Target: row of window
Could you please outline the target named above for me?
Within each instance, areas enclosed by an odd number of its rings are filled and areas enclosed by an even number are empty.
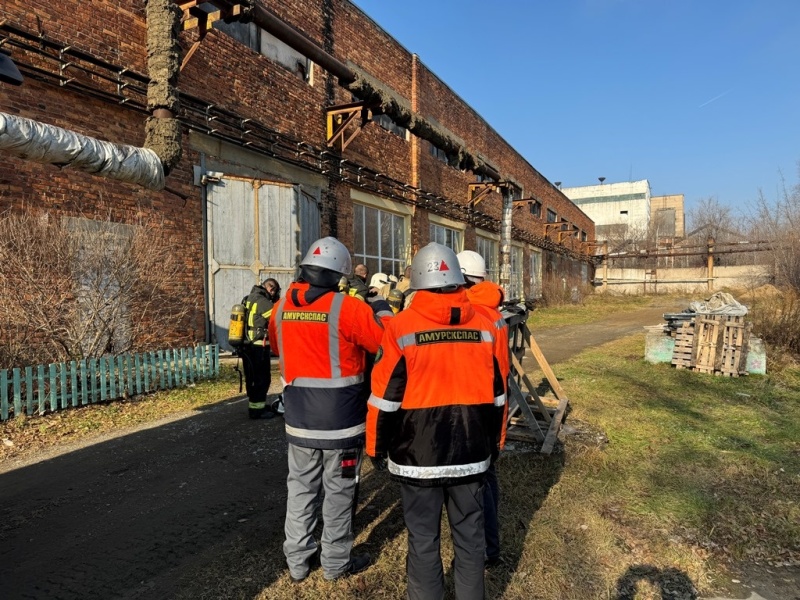
[[[354,256],[356,261],[365,264],[371,273],[379,272],[401,276],[410,259],[409,233],[410,217],[376,207],[354,203]],[[478,234],[476,250],[486,261],[488,280],[499,282],[499,241],[490,234],[484,235]],[[511,271],[510,292],[512,299],[525,297],[524,272],[524,254],[522,245],[514,244],[511,249],[510,260]],[[457,253],[463,250],[463,229],[440,223],[431,223],[429,227],[430,240],[447,246]],[[530,291],[535,296],[540,295],[541,279],[541,253],[532,250],[530,269]]]

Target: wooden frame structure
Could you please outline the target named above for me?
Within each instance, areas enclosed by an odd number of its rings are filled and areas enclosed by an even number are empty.
[[[327,138],[327,147],[339,146],[339,150],[343,152],[350,143],[371,120],[372,112],[364,101],[327,107],[326,110]],[[347,136],[345,131],[349,126],[351,130]]]
[[[503,315],[509,327],[509,348],[511,363],[508,396],[507,439],[540,444],[539,451],[544,454],[552,453],[569,405],[569,400],[527,326],[528,311],[517,307],[508,307],[503,309]],[[558,401],[557,407],[549,407],[545,405],[527,374],[523,363],[529,353],[536,360]]]

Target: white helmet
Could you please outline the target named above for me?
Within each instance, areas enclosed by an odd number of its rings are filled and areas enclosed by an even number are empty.
[[[369,286],[371,288],[379,288],[388,283],[389,279],[387,275],[383,273],[375,273],[372,277]]]
[[[466,285],[456,254],[449,247],[432,242],[417,252],[412,261],[411,268],[411,289],[418,290],[436,289]]]
[[[457,257],[461,266],[461,271],[467,276],[486,278],[486,267],[484,258],[477,252],[469,250],[466,250],[459,253]]]
[[[330,236],[315,241],[311,246],[299,266],[314,266],[329,270],[344,275],[349,274],[352,270],[352,262],[350,254],[346,247],[339,241],[335,238]]]

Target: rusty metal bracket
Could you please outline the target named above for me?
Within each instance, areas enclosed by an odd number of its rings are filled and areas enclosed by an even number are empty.
[[[468,201],[473,207],[493,192],[498,191],[503,187],[503,182],[482,182],[480,183],[474,183],[468,184]]]
[[[563,223],[557,222],[559,223],[546,223],[544,224],[545,232],[544,234],[546,239],[549,239],[549,232],[550,234],[549,228],[554,227],[561,227]]]
[[[608,253],[607,249],[608,243],[607,241],[601,241],[594,240],[590,241],[580,242],[580,252],[588,256],[593,256],[605,257]],[[593,254],[591,255],[589,253],[589,249],[603,248],[602,254],[598,255]]]
[[[525,205],[529,205],[536,202],[542,202],[537,198],[532,197],[528,198],[520,199],[513,200],[513,205],[515,209]]]
[[[570,229],[558,231],[557,234],[557,243],[561,244],[563,239],[565,235],[573,236],[576,232],[571,227]],[[559,225],[563,225],[566,223],[563,222]],[[569,224],[568,222],[565,224]]]
[[[340,151],[344,151],[351,142],[371,119],[371,110],[364,101],[334,106],[326,108],[327,134],[327,146],[332,147],[338,144]],[[347,137],[346,130],[351,125],[356,126]]]
[[[213,27],[213,23],[220,20],[231,22],[242,20],[246,14],[248,8],[240,3],[221,0],[213,0],[209,1],[199,0],[176,0],[177,4],[183,13],[181,28],[185,31],[198,28],[201,40]],[[201,4],[212,4],[217,10],[209,12],[201,8]]]

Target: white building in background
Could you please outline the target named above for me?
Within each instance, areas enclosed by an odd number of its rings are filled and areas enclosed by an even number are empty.
[[[596,239],[600,241],[615,238],[643,237],[647,232],[651,215],[651,192],[648,179],[630,182],[610,183],[587,186],[561,188],[562,193],[595,222],[596,228]]]

